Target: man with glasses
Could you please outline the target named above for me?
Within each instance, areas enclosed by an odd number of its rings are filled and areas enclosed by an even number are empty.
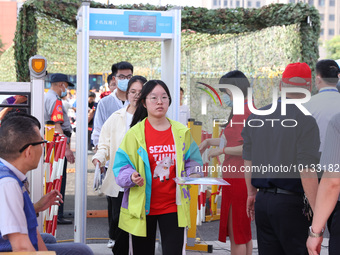
[[[126,97],[126,93],[128,82],[133,75],[133,66],[128,62],[123,61],[112,65],[112,79],[111,83],[116,83],[117,87],[110,95],[103,98],[99,101],[96,112],[96,117],[94,121],[94,127],[92,135],[93,144],[96,146],[98,145],[99,137],[101,129],[105,121],[110,117],[112,113],[124,107],[129,103]]]
[[[0,252],[11,251],[17,252],[24,251],[55,251],[60,255],[64,254],[93,255],[91,249],[85,245],[77,243],[57,244],[55,238],[48,234],[40,234],[37,230],[38,224],[36,218],[38,213],[47,209],[52,205],[58,205],[62,200],[62,196],[59,191],[53,190],[44,196],[37,202],[33,204],[29,197],[26,174],[37,167],[43,152],[43,146],[47,141],[43,140],[40,135],[40,122],[34,117],[24,113],[15,113],[6,115],[0,128],[0,199],[1,203],[0,210]]]
[[[66,176],[67,162],[74,163],[75,159],[73,153],[70,148],[70,140],[72,131],[72,127],[69,118],[65,109],[62,105],[61,98],[67,95],[67,88],[75,85],[68,81],[68,77],[64,74],[59,73],[51,74],[51,87],[49,91],[45,94],[44,101],[44,118],[46,122],[50,120],[55,122],[55,131],[65,135],[67,138],[67,144],[65,154],[66,160],[64,162],[63,175],[61,185],[61,193],[64,198],[66,186]],[[58,212],[58,224],[72,224],[72,221],[64,218],[64,205],[60,204]]]
[[[117,87],[111,94],[105,97],[100,100],[97,106],[96,115],[94,122],[94,126],[92,134],[92,140],[97,149],[100,134],[102,127],[105,122],[113,113],[129,104],[126,93],[129,81],[133,75],[133,66],[128,62],[123,61],[112,65],[112,79],[110,84],[115,83]],[[114,214],[115,208],[117,197],[113,197],[107,196],[108,206],[109,233],[109,240],[107,246],[108,248],[112,248],[114,245],[116,237],[115,236],[115,228],[116,224],[113,216]],[[105,167],[107,168],[109,164],[107,162]],[[103,166],[102,171],[103,172],[105,171]]]

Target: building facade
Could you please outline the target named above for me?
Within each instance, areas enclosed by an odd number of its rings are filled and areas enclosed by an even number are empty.
[[[268,5],[272,3],[281,3],[285,4],[290,3],[304,2],[314,6],[319,11],[320,15],[321,23],[321,27],[320,38],[322,42],[332,39],[336,35],[340,35],[340,0],[203,0],[202,3],[203,7],[214,9],[219,8],[234,8],[238,7],[249,8],[259,8],[265,5]]]
[[[15,1],[7,0],[0,0],[0,38],[2,42],[4,45],[3,50],[5,50],[9,48],[13,43],[16,27],[17,17],[18,11],[22,5],[25,0],[19,0]]]

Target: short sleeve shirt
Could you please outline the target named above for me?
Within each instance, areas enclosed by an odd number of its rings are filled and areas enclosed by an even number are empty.
[[[21,189],[18,183],[14,178],[9,177],[5,177],[0,180],[0,199],[1,203],[0,210],[0,231],[5,239],[7,234],[15,233],[28,234],[26,217],[23,209],[24,207],[23,191]],[[12,171],[20,180],[24,180],[27,177],[23,174],[13,166],[4,160],[0,159],[3,164],[12,170]]]
[[[171,127],[164,131],[158,131],[152,127],[147,119],[145,122],[145,133],[146,143],[152,177],[151,202],[149,215],[156,215],[168,213],[177,212],[176,197],[176,182],[172,179],[176,177],[176,153],[173,135]]]
[[[245,126],[242,131],[242,136],[244,140],[243,153],[243,159],[252,161],[253,170],[252,175],[252,185],[258,188],[271,188],[275,187],[299,193],[303,192],[299,171],[298,170],[312,167],[319,163],[319,151],[320,141],[319,130],[315,120],[312,116],[304,115],[295,105],[287,104],[286,115],[281,115],[281,100],[279,99],[277,108],[271,115],[262,116],[251,114],[247,120]],[[265,110],[270,109],[272,105],[269,105],[259,110]]]
[[[340,170],[340,113],[335,115],[334,116],[329,122],[325,138],[325,146],[320,160],[320,164],[323,170],[330,171],[339,172]]]
[[[72,130],[71,124],[66,111],[62,104],[62,102],[60,98],[57,93],[50,89],[45,95],[44,98],[44,117],[45,121],[51,120],[57,123],[60,123],[63,131],[67,131],[71,132]]]

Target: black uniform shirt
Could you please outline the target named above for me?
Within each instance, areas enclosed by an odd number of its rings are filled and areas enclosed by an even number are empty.
[[[319,161],[319,148],[320,144],[319,131],[317,124],[314,118],[301,112],[299,108],[292,104],[286,105],[286,115],[281,115],[281,100],[279,98],[277,108],[272,114],[265,116],[261,116],[253,114],[250,115],[242,132],[242,136],[244,140],[243,153],[243,159],[252,161],[252,186],[259,188],[271,188],[275,187],[294,192],[299,192],[303,193],[299,170],[307,168],[316,168]],[[261,110],[271,109],[271,104],[260,109]],[[252,126],[262,126],[260,127],[250,127]]]

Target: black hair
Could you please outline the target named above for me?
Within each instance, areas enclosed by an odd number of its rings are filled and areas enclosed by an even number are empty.
[[[0,157],[4,159],[9,161],[17,159],[20,155],[19,150],[25,145],[29,143],[36,142],[39,138],[34,128],[37,127],[40,129],[40,124],[38,120],[34,116],[21,112],[11,114],[7,114],[1,123],[0,132]]]
[[[180,89],[180,91],[183,92],[184,95],[184,90],[181,86]]]
[[[316,67],[316,74],[321,76],[321,77],[326,83],[334,86],[338,83],[339,79],[338,74],[340,73],[340,69],[338,64],[333,60],[329,59],[325,59],[317,62]]]
[[[246,98],[248,94],[248,89],[250,86],[249,80],[247,78],[244,73],[238,70],[235,70],[231,71],[222,76],[219,81],[219,84],[231,84],[237,86],[242,92],[244,96],[244,98]],[[228,120],[227,124],[229,123],[233,116],[233,110],[231,110],[231,112],[228,118]],[[226,93],[226,90],[222,88],[222,89],[219,90]]]
[[[94,92],[90,91],[88,97],[92,97],[96,98],[96,94]]]
[[[109,85],[113,77],[113,74],[112,73],[108,75],[107,80],[108,85]]]
[[[236,86],[242,90],[244,97],[246,97],[248,93],[248,89],[250,86],[249,80],[247,78],[244,73],[238,70],[233,70],[235,71],[231,71],[222,76],[219,81],[219,84],[231,84]],[[223,92],[226,90],[222,88],[223,89],[219,89]]]
[[[141,91],[141,94],[137,102],[137,107],[132,120],[130,127],[132,127],[140,121],[144,119],[144,118],[148,116],[147,110],[144,106],[144,105],[146,98],[157,85],[160,85],[166,92],[169,98],[169,107],[171,104],[171,97],[170,92],[167,86],[163,81],[159,80],[148,80],[144,85]]]
[[[143,85],[147,82],[147,79],[146,78],[142,76],[137,75],[135,76],[134,76],[129,80],[126,92],[126,97],[128,97],[128,95],[130,88],[132,84],[138,81]]]
[[[29,114],[25,112],[21,111],[22,112],[10,112],[7,114],[5,116],[1,122],[2,125],[7,119],[14,117],[23,117],[30,118],[35,124],[39,129],[39,130],[41,129],[41,125],[38,119],[32,115]]]
[[[111,71],[112,69],[112,75],[115,76],[116,76],[116,75],[118,71],[119,70],[130,69],[132,72],[133,74],[133,68],[132,64],[128,63],[130,62],[123,61],[112,65]]]

